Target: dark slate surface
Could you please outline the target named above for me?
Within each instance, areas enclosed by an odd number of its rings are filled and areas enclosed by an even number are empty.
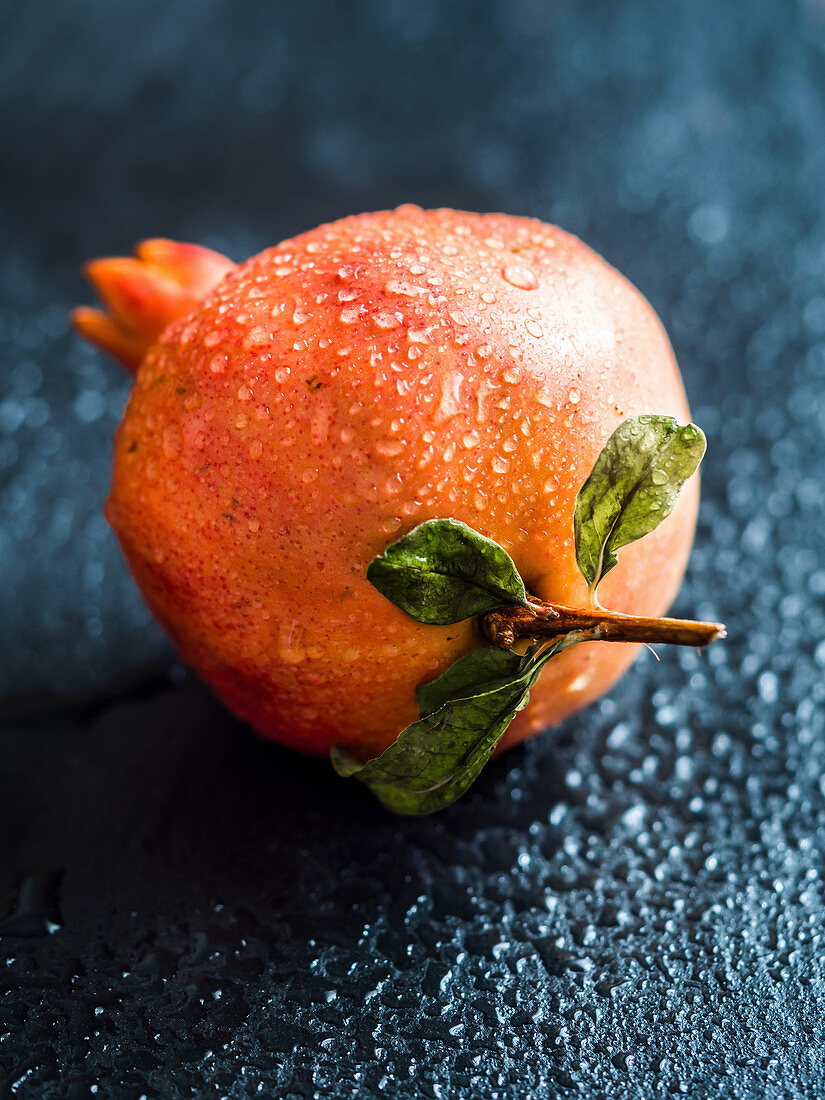
[[[5,6],[1,38],[0,409],[3,730],[0,739],[0,900],[1,1081],[13,1097],[468,1097],[587,1096],[802,1097],[825,1093],[825,883],[823,498],[825,478],[825,11],[819,1],[699,0],[616,4],[505,0],[483,4],[200,1],[31,3]],[[66,333],[66,308],[87,296],[75,271],[85,256],[127,249],[141,235],[166,234],[219,246],[237,258],[324,219],[405,200],[539,215],[580,233],[647,292],[671,332],[697,417],[711,441],[697,546],[678,609],[728,621],[732,638],[702,658],[690,651],[644,660],[602,704],[490,767],[469,798],[433,820],[393,820],[327,766],[258,743],[180,670],[138,601],[101,517],[111,435],[126,393],[125,377]]]

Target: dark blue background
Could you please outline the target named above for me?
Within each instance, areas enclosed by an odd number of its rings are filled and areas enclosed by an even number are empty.
[[[823,698],[825,565],[825,6],[821,0],[582,3],[543,0],[254,3],[250,0],[30,3],[0,8],[0,552],[1,578],[0,887],[9,915],[0,924],[0,1063],[11,1096],[257,1096],[805,1096],[825,1091],[825,896],[820,855],[825,835]],[[433,820],[393,820],[321,763],[258,744],[179,668],[136,595],[99,511],[107,488],[110,440],[128,390],[125,376],[67,332],[67,309],[90,298],[76,271],[88,256],[126,252],[140,236],[166,235],[213,245],[237,259],[326,219],[405,201],[537,215],[578,233],[628,275],[654,303],[671,335],[697,419],[710,437],[697,545],[677,610],[728,621],[731,639],[702,658],[690,651],[642,660],[607,700],[491,766],[468,798]]]

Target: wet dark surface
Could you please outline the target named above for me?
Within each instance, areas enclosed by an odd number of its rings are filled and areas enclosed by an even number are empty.
[[[0,46],[2,205],[0,224],[0,561],[3,573],[0,773],[0,1081],[10,1097],[218,1097],[811,1096],[825,1092],[825,899],[821,855],[825,832],[825,560],[822,553],[825,455],[825,11],[818,2],[454,5],[391,3],[167,3],[34,3],[6,8]],[[100,513],[108,477],[109,442],[128,388],[124,376],[66,332],[67,307],[88,297],[75,270],[86,256],[127,250],[138,236],[165,234],[221,247],[236,258],[330,217],[407,201],[540,215],[582,235],[649,295],[670,331],[709,450],[697,544],[677,611],[726,620],[731,639],[702,658],[690,651],[643,659],[603,703],[491,766],[468,798],[434,819],[407,822],[384,815],[365,792],[335,778],[328,765],[260,744],[176,666],[133,589]]]

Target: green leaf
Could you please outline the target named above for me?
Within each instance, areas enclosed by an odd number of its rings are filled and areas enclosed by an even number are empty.
[[[384,596],[419,622],[435,625],[448,625],[501,607],[526,604],[526,594],[523,582],[512,560],[501,546],[458,521],[447,518],[424,522],[398,541],[388,546],[383,555],[375,558],[368,567],[367,578]]]
[[[654,530],[673,510],[682,487],[696,470],[705,451],[706,441],[703,432],[694,424],[680,425],[671,416],[643,415],[623,422],[609,439],[577,497],[574,520],[577,563],[592,595],[602,579],[618,563],[617,550]]]
[[[517,674],[523,663],[523,656],[511,650],[491,647],[473,651],[458,659],[437,679],[421,685],[417,690],[417,699],[421,718],[425,717],[442,707],[452,698],[458,697],[467,689],[472,690],[474,685],[511,677]]]
[[[340,775],[353,776],[368,785],[387,809],[407,815],[426,815],[448,806],[465,792],[477,777],[516,714],[525,706],[543,665],[550,657],[585,637],[569,635],[554,641],[549,647],[535,646],[522,656],[506,650],[479,649],[458,660],[441,678],[419,690],[422,718],[406,728],[383,754],[357,768],[353,757],[336,746],[330,751],[333,765]]]

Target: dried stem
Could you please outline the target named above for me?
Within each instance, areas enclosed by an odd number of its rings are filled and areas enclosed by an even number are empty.
[[[727,636],[724,624],[659,617],[644,617],[627,615],[598,608],[579,609],[547,603],[529,596],[529,607],[500,608],[486,614],[480,620],[480,629],[489,642],[502,648],[511,648],[517,639],[526,637],[535,638],[557,637],[575,631],[596,631],[598,640],[617,642],[664,643],[696,647],[702,647]]]

